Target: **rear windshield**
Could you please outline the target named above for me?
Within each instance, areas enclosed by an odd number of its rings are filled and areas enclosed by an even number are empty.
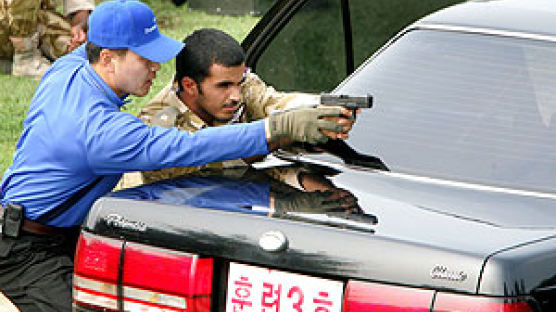
[[[371,93],[374,97],[374,107],[361,113],[348,142],[357,151],[379,157],[390,170],[512,188],[556,191],[556,43],[495,36],[426,30],[416,30],[407,33],[373,60],[361,67],[359,71],[338,88],[337,93],[358,94]]]

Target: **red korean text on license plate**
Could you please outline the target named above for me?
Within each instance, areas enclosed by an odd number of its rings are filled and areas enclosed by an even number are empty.
[[[226,312],[286,312],[290,311],[297,312],[337,312],[341,310],[343,287],[342,282],[275,270],[268,269],[236,263],[231,263],[229,273],[226,308]]]

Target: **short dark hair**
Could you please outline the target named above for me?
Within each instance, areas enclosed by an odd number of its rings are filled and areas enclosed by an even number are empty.
[[[212,64],[219,64],[227,67],[238,66],[244,63],[245,59],[245,55],[243,49],[234,38],[222,31],[215,29],[206,28],[195,31],[184,39],[185,46],[176,57],[176,72],[175,79],[178,83],[180,92],[182,88],[180,82],[183,77],[189,77],[199,84],[209,75],[209,69]]]
[[[89,41],[87,41],[85,49],[86,49],[86,54],[90,64],[95,64],[99,59],[101,51],[105,48],[103,48]],[[125,55],[128,49],[127,48],[123,48],[121,49],[109,49],[115,51],[116,51],[117,54],[121,56]]]

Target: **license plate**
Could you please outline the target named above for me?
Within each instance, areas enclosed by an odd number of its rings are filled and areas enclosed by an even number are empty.
[[[336,281],[276,270],[268,269],[237,263],[231,263],[229,273],[226,308],[226,312],[285,312],[289,311],[296,312],[340,312],[342,303],[343,283]]]

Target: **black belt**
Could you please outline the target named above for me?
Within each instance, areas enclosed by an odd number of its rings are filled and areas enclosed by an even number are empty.
[[[47,235],[51,236],[58,235],[63,235],[73,233],[78,230],[79,226],[69,227],[58,227],[41,224],[41,223],[25,218],[22,222],[21,229],[25,232],[38,235]],[[0,216],[3,216],[4,211],[4,207],[0,206]]]
[[[39,235],[47,235],[52,236],[59,235],[63,235],[75,233],[79,228],[78,226],[70,227],[56,227],[42,224],[28,219],[24,219],[22,226],[22,230],[29,233]]]
[[[72,207],[100,182],[105,176],[99,176],[98,178],[75,193],[69,198],[59,205],[39,216],[35,221],[24,218],[21,224],[21,229],[27,232],[40,235],[53,235],[70,233],[75,231],[78,227],[67,228],[57,227],[45,225],[45,224],[53,220]],[[0,211],[0,216],[4,216],[4,208],[2,207]]]

